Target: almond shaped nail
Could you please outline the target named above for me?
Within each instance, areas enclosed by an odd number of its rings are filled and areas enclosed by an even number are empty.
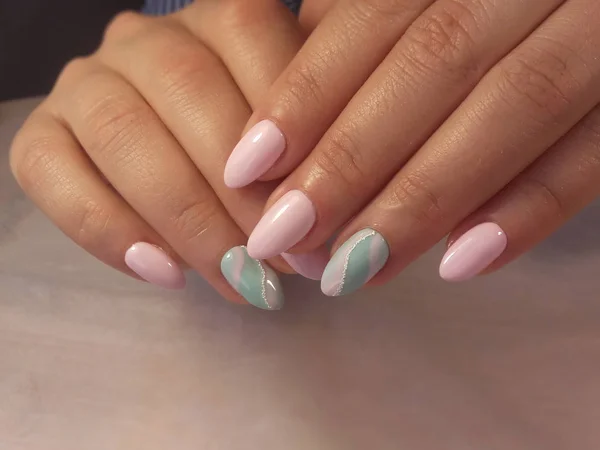
[[[251,128],[241,139],[232,152],[226,164],[224,172],[224,180],[226,185],[231,188],[240,188],[250,184],[256,180],[270,169],[280,157],[286,147],[285,137],[273,121],[263,120]]]
[[[247,247],[248,253],[252,258],[261,260],[271,258],[287,251],[300,241],[312,228],[316,220],[316,212],[313,204],[305,194],[297,189],[287,193],[276,202],[263,216],[249,237]]]
[[[439,270],[440,275],[445,281],[455,282],[466,281],[476,276],[485,269],[503,253],[507,245],[507,237],[501,227],[494,223],[484,223],[474,227],[461,236],[457,241],[452,244],[443,257]]]
[[[373,229],[367,228],[356,233],[345,242],[334,254],[324,272],[321,282],[321,288],[324,294],[333,297],[349,294],[359,289],[374,277],[385,265],[389,257],[389,246],[381,234]]]
[[[183,272],[175,261],[170,257],[160,248],[151,244],[143,242],[139,242],[134,244],[126,251],[124,260],[127,266],[142,278],[147,281],[158,286],[169,289],[182,289],[186,283]]]
[[[278,310],[282,308],[284,303],[284,297],[282,288],[278,277],[273,269],[263,262],[252,259],[247,252],[246,247],[242,246],[231,248],[223,257],[221,263],[221,270],[223,275],[232,287],[251,304],[261,309],[270,310]]]

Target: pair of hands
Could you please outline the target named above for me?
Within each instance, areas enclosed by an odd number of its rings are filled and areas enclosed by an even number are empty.
[[[197,0],[191,7],[171,16],[154,20],[129,13],[114,20],[98,53],[68,65],[47,100],[34,112],[14,141],[11,162],[18,181],[42,210],[76,242],[103,261],[123,271],[169,287],[183,286],[182,262],[204,275],[227,298],[275,310],[284,300],[273,268],[289,273],[288,265],[276,255],[292,250],[285,258],[301,273],[318,279],[328,258],[322,245],[341,228],[321,283],[328,295],[346,294],[369,282],[384,283],[449,232],[451,245],[439,271],[444,278],[459,281],[498,268],[548,235],[600,193],[600,57],[600,4],[594,0],[552,0],[541,2],[514,0],[340,0],[322,7],[331,7],[305,43],[299,26],[276,0],[226,1]],[[305,5],[307,23],[317,24],[321,12],[315,3]],[[231,154],[243,127],[249,132]],[[273,192],[275,180],[288,176]],[[269,259],[269,266],[250,258]],[[266,201],[268,210],[259,222]]]

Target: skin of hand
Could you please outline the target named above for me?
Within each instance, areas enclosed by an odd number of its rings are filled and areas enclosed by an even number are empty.
[[[334,3],[299,52],[254,111],[245,136],[232,153],[225,170],[225,183],[237,189],[255,180],[273,180],[288,176],[270,197],[263,217],[250,236],[247,249],[251,257],[267,258],[285,251],[307,253],[337,234],[331,260],[323,276],[322,289],[327,295],[345,295],[368,283],[380,284],[389,280],[447,234],[449,248],[440,265],[440,275],[448,281],[460,281],[499,268],[547,237],[600,193],[600,2],[593,0],[339,0]],[[259,164],[244,172],[242,163],[248,156],[248,140],[256,139],[253,150],[260,151],[277,135],[286,138],[267,149],[275,163]],[[255,124],[260,123],[262,134],[257,138]]]
[[[338,0],[304,0],[300,9],[299,20],[301,27],[309,34],[315,29],[322,19]]]
[[[185,282],[182,267],[188,266],[204,276],[223,296],[237,303],[248,302],[265,309],[279,309],[284,301],[276,274],[268,264],[249,259],[243,246],[260,216],[274,183],[257,184],[241,190],[227,189],[221,176],[228,156],[254,109],[303,43],[306,36],[291,13],[278,0],[231,0],[219,2],[204,0],[168,17],[153,18],[130,12],[122,13],[108,26],[103,42],[94,54],[71,61],[64,69],[48,98],[33,112],[15,138],[11,150],[11,165],[14,175],[26,193],[65,234],[98,259],[127,274],[169,288],[182,288]],[[308,277],[319,278],[329,255],[324,251],[286,259],[301,272],[307,266]],[[273,268],[290,273],[290,267],[278,256],[269,262]]]

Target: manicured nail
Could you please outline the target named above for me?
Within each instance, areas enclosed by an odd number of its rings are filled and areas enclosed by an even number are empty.
[[[316,214],[314,206],[308,197],[300,191],[295,190],[287,193],[270,208],[261,219],[251,234],[248,241],[248,252],[251,257],[257,259],[267,259],[287,251],[300,241],[312,228],[316,219]]]
[[[329,251],[326,246],[323,246],[312,252],[301,254],[296,254],[282,253],[281,255],[286,262],[300,275],[311,280],[320,280],[323,274],[325,268],[329,260]]]
[[[459,238],[447,251],[442,260],[439,270],[440,275],[444,280],[453,282],[466,281],[476,276],[498,258],[503,252],[507,245],[507,237],[503,230],[495,223],[484,223],[474,227]]]
[[[286,144],[284,136],[277,126],[271,121],[267,120],[263,120],[250,129],[244,136],[236,146],[232,152],[227,162],[224,173],[224,180],[226,185],[231,188],[241,188],[253,182],[269,170],[284,151]]]
[[[389,246],[381,234],[371,229],[363,229],[355,234],[342,245],[335,253],[325,270],[321,282],[321,286],[323,293],[329,296],[339,296],[348,294],[357,290],[374,277],[385,265],[389,256]]]
[[[275,272],[269,266],[262,262],[252,259],[247,252],[246,247],[242,246],[231,248],[223,257],[221,263],[221,271],[231,286],[251,304],[259,308],[269,310],[277,310],[282,308],[284,303],[284,295],[279,280]]]
[[[127,266],[142,278],[147,281],[158,286],[169,289],[182,289],[186,282],[183,272],[174,260],[167,255],[164,251],[157,247],[148,243],[142,242],[138,242],[133,245],[126,251],[124,260]]]

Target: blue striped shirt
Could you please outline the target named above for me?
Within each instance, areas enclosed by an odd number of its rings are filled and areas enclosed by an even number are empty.
[[[144,13],[154,15],[165,15],[176,11],[193,2],[193,0],[146,0],[143,10]],[[302,0],[282,0],[293,12],[297,14]]]

